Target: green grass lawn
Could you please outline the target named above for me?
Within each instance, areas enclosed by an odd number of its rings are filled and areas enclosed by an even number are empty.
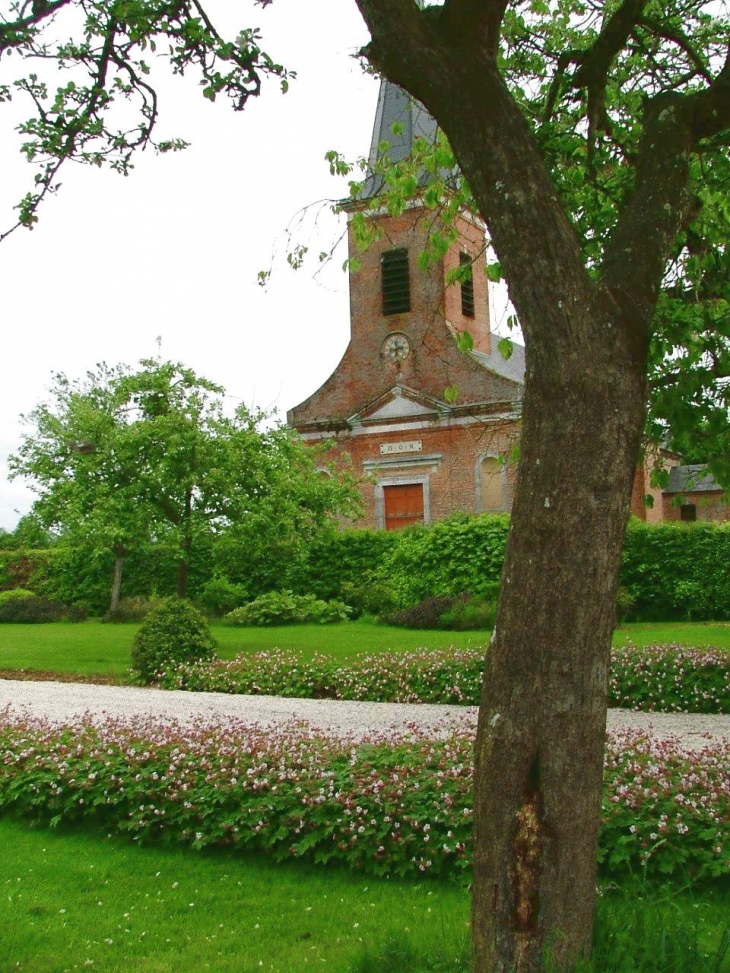
[[[0,818],[0,892],[2,924],[0,970],[46,973],[88,969],[100,973],[202,973],[258,973],[262,970],[289,973],[321,969],[344,973],[360,962],[365,951],[379,949],[390,939],[417,943],[422,956],[437,955],[455,959],[468,943],[468,892],[453,886],[367,879],[342,870],[297,864],[277,865],[263,859],[225,853],[200,854],[178,849],[142,848],[121,840],[80,833],[30,829],[18,822]]]
[[[137,626],[87,621],[79,624],[59,623],[36,625],[0,624],[0,670],[28,669],[86,676],[95,675],[125,679],[128,670],[131,645]],[[392,650],[405,651],[423,647],[432,649],[450,646],[473,647],[487,644],[490,632],[465,632],[417,631],[381,625],[365,620],[330,625],[308,625],[265,628],[236,628],[218,624],[213,626],[221,657],[230,658],[241,652],[253,652],[277,647],[301,651],[306,658],[319,651],[343,660],[361,653]],[[730,651],[730,625],[717,623],[679,623],[627,623],[615,633],[614,641],[617,645],[629,640],[641,645],[671,642],[696,646],[712,645]]]
[[[223,852],[201,854],[181,849],[147,848],[97,834],[31,828],[15,820],[0,818],[1,971],[60,973],[89,969],[98,973],[198,973],[208,970],[218,973],[299,973],[320,969],[352,973],[468,973],[469,893],[463,888],[431,880],[422,883],[366,878],[342,869],[293,863],[275,864],[262,858]],[[599,902],[600,961],[588,973],[728,973],[729,966],[704,957],[717,949],[730,914],[730,891],[725,884],[701,890],[664,890],[643,901],[641,889],[613,890]],[[685,957],[678,963],[677,948]]]
[[[130,624],[110,624],[89,621],[76,624],[54,623],[36,625],[0,624],[0,670],[29,669],[78,674],[125,677],[129,666],[131,645],[138,626]],[[489,634],[479,632],[453,633],[437,631],[413,631],[360,620],[330,625],[301,625],[266,628],[238,628],[217,624],[212,627],[222,658],[232,658],[239,653],[278,648],[299,650],[308,658],[318,651],[343,659],[361,653],[391,650],[404,651],[420,647],[437,648],[455,645],[460,647],[477,646],[488,640]]]

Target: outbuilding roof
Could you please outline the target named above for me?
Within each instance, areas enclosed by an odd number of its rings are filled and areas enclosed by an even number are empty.
[[[508,358],[504,358],[499,351],[495,344],[491,355],[476,351],[472,352],[473,356],[486,368],[509,380],[522,384],[524,383],[525,369],[525,350],[524,346],[515,342],[512,343],[512,355]]]
[[[722,488],[717,482],[705,464],[689,464],[691,465],[674,466],[669,469],[669,482],[663,492],[669,494],[693,493],[698,492],[721,492]]]

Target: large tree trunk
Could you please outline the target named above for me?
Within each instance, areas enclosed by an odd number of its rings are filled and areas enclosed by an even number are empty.
[[[707,130],[697,123],[697,103],[662,97],[647,102],[633,191],[621,208],[598,267],[589,274],[581,247],[531,129],[499,72],[500,29],[507,1],[454,0],[421,9],[410,0],[356,0],[373,38],[364,52],[377,68],[423,103],[444,130],[491,233],[525,337],[527,363],[520,462],[495,635],[487,654],[476,746],[473,929],[476,973],[535,973],[550,949],[560,969],[569,969],[576,956],[589,950],[592,928],[610,648],[620,556],[644,418],[647,344],[650,324],[670,248],[693,209],[687,189],[689,149]],[[728,76],[703,109],[708,120],[725,111]]]
[[[641,363],[619,360],[614,342],[596,338],[589,367],[571,362],[568,348],[558,369],[537,383],[528,379],[525,396],[521,458],[495,636],[487,653],[476,746],[473,935],[478,973],[524,973],[540,969],[548,949],[566,970],[581,952],[589,952],[595,900],[597,849],[610,650],[621,549],[643,422],[644,382]],[[595,332],[611,334],[594,308]]]
[[[118,609],[120,600],[123,566],[127,553],[126,549],[120,545],[115,545],[114,552],[115,557],[110,602],[110,614],[114,614]]]

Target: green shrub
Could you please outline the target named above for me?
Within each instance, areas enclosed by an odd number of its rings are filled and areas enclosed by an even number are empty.
[[[318,599],[313,595],[296,595],[289,591],[268,593],[226,615],[224,619],[228,624],[246,626],[269,626],[293,624],[316,623],[326,624],[346,620],[352,613],[350,608],[342,602],[335,600],[325,601]]]
[[[427,597],[413,607],[382,616],[382,620],[389,624],[418,629],[435,629],[465,631],[490,629],[494,627],[498,603],[499,585],[496,583],[486,586],[484,591],[476,595],[464,592],[454,596],[445,595]]]
[[[189,602],[175,598],[170,598],[163,601],[147,615],[134,639],[132,650],[132,671],[144,684],[160,679],[165,670],[177,664],[193,662],[197,660],[211,660],[215,654],[216,643],[202,614]]]
[[[6,598],[0,605],[0,622],[34,624],[63,621],[78,622],[83,620],[86,616],[85,610],[80,606],[70,606],[31,593],[25,597],[14,597]]]
[[[29,589],[21,588],[15,588],[9,590],[0,592],[0,605],[16,599],[25,599],[35,597],[35,593]]]
[[[389,580],[395,592],[399,607],[408,608],[432,596],[455,596],[465,591],[478,592],[487,585],[499,582],[509,528],[509,518],[506,514],[473,516],[458,514],[427,527],[410,528],[399,532],[397,543],[385,554],[376,577]]]
[[[490,590],[470,597],[464,601],[457,599],[453,607],[440,617],[438,628],[454,631],[489,630],[495,626],[498,604],[499,586],[495,584],[490,586]]]
[[[127,623],[134,623],[143,621],[149,614],[153,610],[161,604],[162,598],[148,598],[144,596],[121,598],[116,609],[107,613],[103,618],[104,622]]]
[[[391,586],[385,582],[373,582],[360,585],[350,581],[346,581],[342,584],[341,596],[345,603],[353,609],[353,617],[364,615],[377,617],[387,615],[395,610],[396,606],[395,595]]]
[[[218,617],[228,614],[243,604],[247,599],[246,587],[241,584],[235,584],[223,576],[217,575],[203,585],[198,596],[197,600],[206,612]]]
[[[703,522],[688,524],[669,524],[651,525],[633,522],[627,531],[622,558],[621,583],[627,590],[633,602],[630,618],[640,620],[730,620],[730,523]]]
[[[436,629],[441,627],[441,618],[454,611],[457,605],[463,607],[468,601],[470,597],[467,593],[462,593],[456,596],[431,596],[424,599],[416,605],[410,608],[395,612],[383,620],[388,624],[416,629]]]
[[[288,572],[282,585],[300,594],[310,593],[324,600],[336,598],[345,600],[349,604],[343,586],[348,584],[362,589],[378,581],[388,583],[388,578],[380,572],[385,556],[399,544],[398,533],[365,529],[348,529],[322,535],[311,547],[304,562],[297,565],[294,571]]]

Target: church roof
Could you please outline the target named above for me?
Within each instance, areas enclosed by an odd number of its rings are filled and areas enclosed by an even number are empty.
[[[491,371],[495,372],[502,377],[520,384],[524,384],[525,368],[525,347],[513,341],[512,346],[512,355],[506,360],[500,353],[495,343],[495,347],[491,355],[476,351],[471,352],[479,363]]]
[[[411,155],[415,138],[424,138],[432,142],[436,139],[437,125],[434,119],[420,103],[414,101],[411,96],[389,81],[385,80],[381,82],[368,161],[370,173],[358,195],[358,199],[370,199],[382,190],[383,176],[375,173],[376,165],[383,154],[394,164],[401,162]],[[403,128],[398,134],[394,134],[392,128],[396,123]],[[380,147],[386,141],[389,145],[388,151],[382,154]],[[421,177],[424,184],[428,179],[424,172]]]

